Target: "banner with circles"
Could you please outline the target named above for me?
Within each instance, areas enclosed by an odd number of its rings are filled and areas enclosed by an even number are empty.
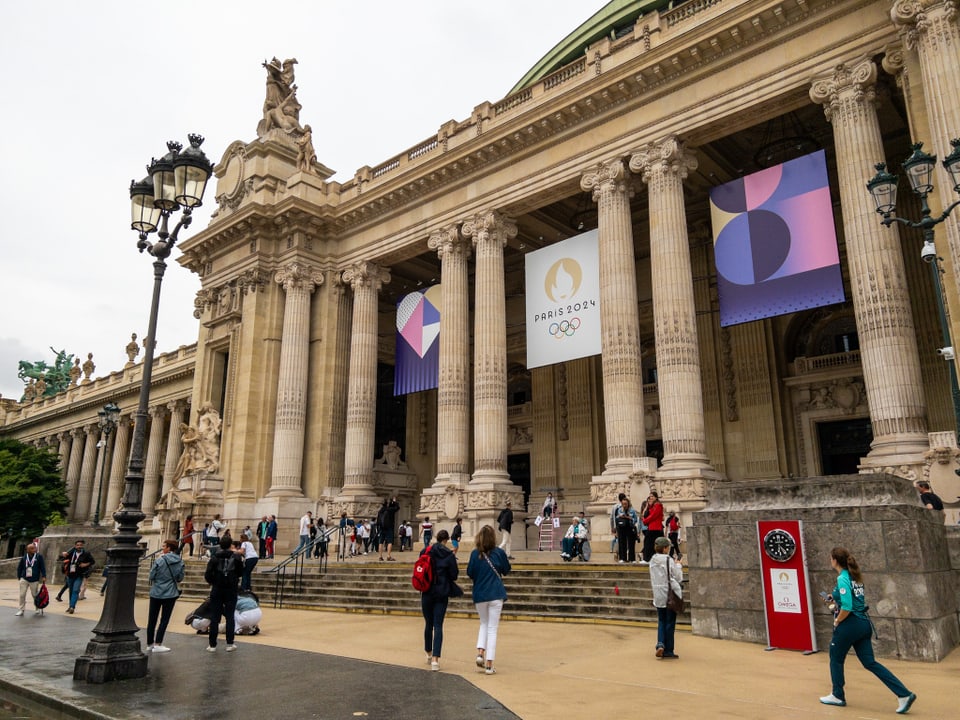
[[[528,369],[601,354],[599,259],[597,230],[592,230],[528,254],[525,259],[526,298],[527,360]]]

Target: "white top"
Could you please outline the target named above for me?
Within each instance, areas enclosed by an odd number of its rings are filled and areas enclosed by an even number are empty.
[[[254,547],[252,543],[248,541],[244,541],[241,545],[241,549],[244,553],[244,558],[246,559],[259,557],[258,552]]]
[[[299,535],[309,535],[309,527],[312,521],[312,519],[309,515],[303,515],[300,520],[300,524]]]

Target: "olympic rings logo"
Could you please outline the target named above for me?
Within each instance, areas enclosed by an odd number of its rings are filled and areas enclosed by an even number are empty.
[[[558,339],[562,339],[564,336],[568,337],[572,337],[581,325],[581,321],[579,317],[575,317],[570,320],[565,320],[558,322],[551,323],[548,329],[549,334]]]

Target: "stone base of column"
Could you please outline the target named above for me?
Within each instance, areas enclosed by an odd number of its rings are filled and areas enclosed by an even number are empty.
[[[432,484],[433,488],[442,488],[449,485],[464,488],[471,482],[471,475],[466,472],[452,472],[450,473],[439,473],[435,478]]]
[[[497,531],[497,518],[510,500],[514,516],[513,529],[511,533],[512,550],[526,550],[525,527],[526,515],[522,488],[511,483],[493,482],[478,483],[475,479],[464,491],[464,505],[462,526],[464,535],[464,543],[471,549],[473,545],[472,540],[483,525],[489,525]],[[501,535],[497,532],[498,542]]]
[[[375,519],[384,498],[378,496],[371,485],[349,485],[342,488],[332,504],[332,513],[337,519],[342,512],[346,512],[349,518],[368,518]]]
[[[884,473],[894,475],[914,482],[924,478],[924,471],[927,463],[923,454],[919,455],[913,453],[900,455],[868,455],[862,458],[858,468],[859,474],[869,474]],[[926,452],[930,448],[924,448]]]
[[[509,475],[505,470],[476,470],[473,474],[470,480],[470,485],[512,485]]]
[[[302,490],[299,486],[294,486],[275,484],[273,484],[265,497],[270,498],[301,498],[305,496]]]
[[[421,520],[428,516],[436,524],[451,529],[456,518],[463,515],[466,504],[466,497],[464,488],[452,482],[449,482],[443,486],[434,486],[424,489],[421,493],[417,517]]]

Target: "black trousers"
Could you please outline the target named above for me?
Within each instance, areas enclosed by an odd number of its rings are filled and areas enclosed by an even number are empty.
[[[635,558],[636,533],[633,527],[617,525],[618,551],[618,559],[628,562],[634,562]]]
[[[235,613],[237,601],[237,590],[227,591],[213,586],[210,596],[210,611],[211,623],[209,631],[209,647],[216,647],[220,618],[224,616],[226,624],[226,641],[228,645],[234,644],[235,634]]]
[[[175,605],[178,598],[176,597],[161,599],[151,597],[149,599],[148,622],[146,631],[147,643],[148,647],[155,642],[162,645],[164,636]],[[156,624],[159,616],[159,626]]]
[[[652,530],[648,529],[645,533],[642,553],[644,561],[648,562],[654,553],[655,549],[654,545],[657,538],[664,536],[663,530]]]

